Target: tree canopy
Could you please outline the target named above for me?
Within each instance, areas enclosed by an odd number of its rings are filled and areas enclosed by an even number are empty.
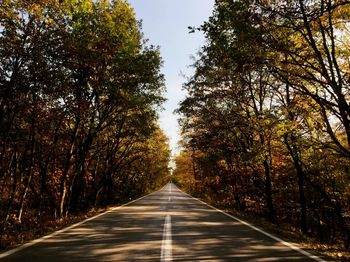
[[[185,153],[191,158],[196,172],[194,190],[218,202],[251,214],[264,214],[272,223],[286,223],[299,227],[304,234],[314,236],[325,242],[334,242],[342,239],[347,248],[350,242],[348,197],[349,198],[349,114],[349,15],[350,2],[341,0],[297,1],[282,1],[216,0],[212,16],[200,28],[191,28],[194,33],[197,29],[203,32],[207,40],[206,44],[201,48],[193,65],[195,72],[184,85],[189,94],[181,103],[178,111],[181,115],[180,123],[182,127]],[[180,164],[175,172],[181,172]]]
[[[136,20],[133,10],[125,0],[108,1],[104,0],[52,0],[30,1],[6,0],[0,2],[0,208],[1,234],[14,223],[36,217],[36,223],[43,217],[60,217],[96,206],[120,202],[153,189],[168,173],[168,164],[170,156],[167,139],[157,124],[158,111],[164,99],[164,78],[160,71],[162,62],[158,48],[147,44],[143,37],[140,23]]]

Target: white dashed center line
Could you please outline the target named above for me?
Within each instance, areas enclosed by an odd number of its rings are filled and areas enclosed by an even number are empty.
[[[173,261],[172,254],[172,242],[171,223],[171,216],[169,215],[167,215],[165,219],[163,233],[163,237],[161,251],[161,257],[160,261],[163,262],[168,262]]]

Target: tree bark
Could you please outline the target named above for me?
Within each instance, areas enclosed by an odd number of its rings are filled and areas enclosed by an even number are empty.
[[[276,221],[274,206],[273,207],[272,189],[271,172],[269,163],[268,159],[265,159],[263,162],[264,169],[265,173],[265,191],[266,201],[267,213],[269,220],[273,223],[277,222]]]

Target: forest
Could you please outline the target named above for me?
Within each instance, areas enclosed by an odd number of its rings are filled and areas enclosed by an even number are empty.
[[[187,192],[223,209],[252,217],[265,219],[269,223],[327,244],[340,246],[349,251],[350,241],[350,0],[215,0],[213,14],[200,26],[188,26],[189,33],[204,34],[206,41],[192,61],[193,74],[186,79],[183,88],[187,93],[177,109],[182,136],[181,151],[175,158],[175,169],[171,173],[172,159],[167,137],[159,125],[159,113],[165,100],[165,77],[160,70],[163,64],[159,47],[151,45],[143,34],[141,22],[136,19],[134,9],[124,0],[0,0],[0,250],[31,239],[85,217],[91,211],[121,204],[158,189],[171,180]]]
[[[264,217],[274,225],[288,225],[290,229],[316,239],[322,243],[336,243],[349,249],[350,241],[350,47],[350,2],[345,0],[255,0],[217,0],[211,17],[199,27],[189,27],[190,33],[202,32],[207,40],[196,56],[192,66],[195,72],[183,84],[187,94],[177,110],[181,117],[183,151],[176,157],[175,181],[189,192],[205,199],[216,205],[256,217]]]
[[[165,90],[164,77],[160,72],[162,61],[158,48],[151,45],[144,39],[141,24],[137,21],[133,10],[126,1],[59,0],[1,0],[0,5],[0,248],[8,246],[14,238],[21,238],[18,232],[33,231],[43,226],[44,222],[59,220],[95,207],[103,207],[128,201],[159,187],[169,173],[168,164],[170,157],[168,139],[158,125],[157,121]]]

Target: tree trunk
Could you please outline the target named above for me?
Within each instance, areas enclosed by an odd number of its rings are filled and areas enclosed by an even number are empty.
[[[307,222],[307,207],[304,189],[304,182],[305,174],[302,167],[302,163],[299,155],[298,150],[295,145],[290,145],[288,141],[288,135],[285,135],[285,143],[290,154],[292,158],[294,167],[295,168],[298,182],[299,202],[301,210],[300,217],[300,228],[303,234],[307,234],[308,229]],[[293,135],[292,135],[291,139],[293,144],[295,144],[295,139]]]
[[[272,196],[272,189],[271,172],[269,163],[268,159],[265,158],[265,159],[263,162],[265,173],[265,193],[266,199],[267,213],[269,220],[273,223],[275,223],[276,222],[275,213],[273,205]]]
[[[332,207],[335,215],[338,219],[339,226],[341,229],[344,236],[344,247],[348,249],[349,249],[350,243],[350,230],[348,226],[348,224],[342,213],[342,207],[338,200],[334,203],[333,199],[330,198],[326,191],[324,191],[321,187],[314,183],[313,183],[309,177],[305,176],[305,181],[307,181],[316,191],[320,193],[320,194],[325,200],[328,204],[328,205]],[[319,174],[314,175],[319,177]]]
[[[84,190],[84,180],[85,170],[84,166],[94,138],[95,134],[90,129],[87,137],[84,143],[79,148],[78,152],[75,172],[69,190],[69,194],[67,207],[67,211],[76,211],[80,207],[84,208],[85,204],[81,202],[84,197],[82,194]]]
[[[74,147],[77,136],[79,123],[80,121],[78,120],[75,126],[70,145],[70,149],[66,159],[66,161],[64,169],[61,180],[60,192],[59,211],[59,216],[62,217],[64,213],[64,208],[67,192],[67,182],[69,169],[71,164],[71,160],[73,155]]]
[[[35,142],[36,144],[35,137],[35,119],[34,112],[32,112],[31,138],[30,153],[30,157],[27,183],[26,182],[25,188],[21,197],[20,203],[20,207],[17,219],[18,219],[19,222],[21,222],[21,220],[24,208],[25,200],[28,193],[30,183],[31,183],[33,175],[34,165],[34,160]],[[35,105],[35,95],[33,95],[33,100]]]
[[[298,162],[294,162],[294,164],[296,171],[298,179],[299,202],[300,204],[301,209],[300,220],[300,228],[303,234],[307,234],[308,229],[307,222],[307,208],[305,195],[304,190],[304,173],[302,169],[302,168]]]
[[[20,223],[21,221],[22,215],[23,213],[25,200],[29,189],[29,186],[32,180],[33,174],[33,173],[31,170],[25,187],[25,188],[23,193],[21,197],[20,203],[20,207],[17,219]]]
[[[19,169],[19,163],[18,161],[19,155],[16,151],[16,148],[15,148],[13,153],[14,155],[11,169],[13,170],[10,174],[10,175],[13,179],[12,188],[10,196],[8,200],[7,210],[5,215],[5,219],[3,220],[2,227],[0,230],[0,234],[6,227],[6,224],[10,217],[11,209],[12,211],[13,204],[17,190],[18,183],[17,178],[17,173]]]

